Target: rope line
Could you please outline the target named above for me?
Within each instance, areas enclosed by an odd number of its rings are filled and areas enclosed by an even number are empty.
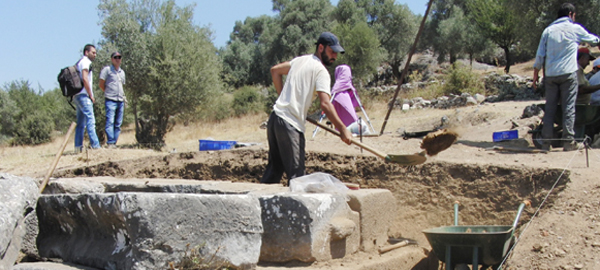
[[[503,260],[500,264],[497,270],[500,270],[512,253],[514,249],[517,245],[527,230],[528,228],[537,216],[540,210],[544,205],[549,196],[552,192],[566,171],[570,166],[574,159],[578,151],[575,151],[575,152],[566,166],[558,177],[557,179],[542,201],[540,205],[536,210],[532,216],[530,220],[525,226],[520,235],[507,253]]]

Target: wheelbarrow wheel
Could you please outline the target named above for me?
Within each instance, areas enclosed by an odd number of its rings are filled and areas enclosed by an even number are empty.
[[[536,148],[541,149],[543,144],[543,140],[542,133],[543,124],[541,124],[533,130],[532,135],[532,139],[533,143]],[[562,129],[559,127],[554,127],[553,138],[561,138],[562,136]],[[562,147],[562,142],[559,140],[552,140],[551,143],[552,147]]]

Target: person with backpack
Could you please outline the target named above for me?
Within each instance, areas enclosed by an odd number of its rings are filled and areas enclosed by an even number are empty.
[[[75,132],[75,151],[80,153],[83,149],[83,144],[84,132],[87,127],[88,135],[92,149],[98,149],[100,146],[96,131],[93,103],[95,103],[95,100],[92,89],[92,61],[94,61],[96,57],[96,49],[94,45],[88,44],[84,46],[83,52],[84,56],[77,62],[77,71],[79,72],[83,85],[82,90],[73,97],[76,106],[77,118],[77,124]]]
[[[116,143],[118,139],[120,132],[123,119],[125,96],[123,86],[125,83],[125,72],[120,66],[122,62],[122,55],[118,52],[113,52],[111,55],[111,59],[112,65],[105,66],[100,73],[99,87],[102,89],[105,95],[105,107],[106,119],[105,130],[107,137],[107,148],[116,148]]]

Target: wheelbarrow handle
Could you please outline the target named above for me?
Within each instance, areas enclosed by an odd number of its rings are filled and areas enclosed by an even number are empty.
[[[454,226],[458,226],[458,222],[459,216],[458,217],[459,205],[459,201],[455,201],[454,206]]]
[[[529,200],[525,200],[524,202],[520,204],[517,214],[513,223],[513,233],[518,224],[520,217],[525,206],[531,206],[531,204]]]

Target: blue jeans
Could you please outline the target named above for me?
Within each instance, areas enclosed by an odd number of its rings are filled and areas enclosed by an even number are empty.
[[[116,144],[117,141],[120,134],[123,119],[124,103],[122,102],[105,99],[106,120],[105,129],[107,137],[107,144]]]
[[[83,145],[83,141],[85,128],[87,128],[89,140],[92,148],[100,148],[99,141],[95,129],[95,120],[93,108],[93,104],[91,100],[87,95],[84,94],[74,95],[74,102],[76,106],[77,114],[77,124],[75,132],[75,150],[81,150]]]

